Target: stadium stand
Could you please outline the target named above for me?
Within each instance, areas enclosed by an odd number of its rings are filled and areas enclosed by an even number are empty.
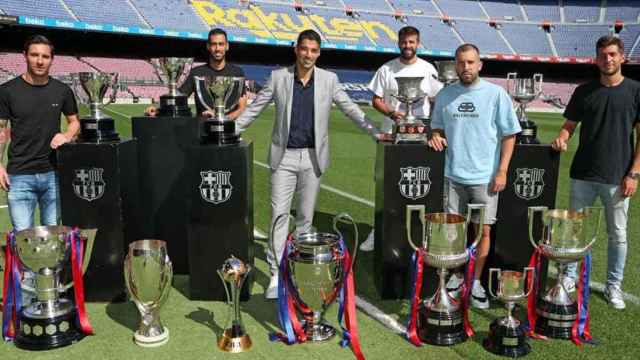
[[[553,32],[554,42],[559,56],[573,56],[588,57],[594,55],[594,46],[598,38],[604,35],[610,34],[610,27],[607,25],[583,25],[573,25],[555,24]]]
[[[640,15],[640,2],[636,1],[622,0],[607,0],[607,6],[606,10],[605,21],[610,23],[619,20],[626,22],[634,23],[638,23],[638,19]]]
[[[23,15],[54,18],[62,20],[75,20],[71,13],[65,9],[59,1],[43,0],[0,0],[0,7],[4,12],[4,13],[18,16]]]
[[[201,18],[196,15],[192,6],[189,6],[185,0],[131,0],[132,3],[151,27],[156,28],[201,32],[208,30]]]
[[[481,6],[485,9],[491,19],[501,20],[520,21],[524,21],[524,18],[522,14],[521,8],[517,0],[503,0],[501,1],[484,1],[480,2]]]
[[[601,0],[564,0],[564,14],[565,22],[598,23],[600,18]]]
[[[389,2],[393,8],[402,12],[403,14],[408,15],[415,14],[431,16],[440,16],[440,13],[430,0],[390,0]]]
[[[558,0],[521,0],[521,4],[523,5],[529,21],[547,21],[560,22],[560,12],[558,4]]]
[[[512,54],[511,50],[498,34],[495,28],[491,27],[487,21],[470,21],[456,20],[454,25],[462,37],[464,41],[472,43],[478,46],[483,53]]]
[[[424,47],[428,49],[452,49],[461,44],[461,41],[456,36],[450,25],[444,23],[440,18],[418,17],[408,17],[409,24],[418,28],[421,32],[421,42]]]
[[[345,0],[344,2],[346,7],[349,7],[360,12],[377,12],[390,13],[394,11],[394,10],[389,4],[386,0],[370,1],[372,0]]]
[[[436,1],[436,3],[442,11],[444,15],[451,17],[465,18],[486,19],[486,16],[480,7],[477,1],[457,0],[448,0],[444,1]]]
[[[94,0],[63,0],[68,8],[76,15],[79,20],[90,23],[107,24],[111,24],[123,26],[136,26],[146,28],[150,28],[138,15],[135,9],[131,6],[129,1],[125,0],[112,0],[108,1]]]
[[[553,55],[546,34],[540,26],[541,25],[503,22],[500,25],[503,35],[511,45],[518,55]]]

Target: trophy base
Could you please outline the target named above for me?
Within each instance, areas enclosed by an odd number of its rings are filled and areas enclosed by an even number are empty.
[[[188,104],[188,98],[183,95],[178,95],[174,96],[170,95],[162,95],[160,98],[160,107],[158,111],[158,116],[174,117],[178,117],[183,116],[190,117],[192,114],[191,110]]]
[[[398,144],[417,143],[422,144],[426,143],[428,139],[427,132],[427,127],[423,121],[416,121],[414,122],[410,122],[398,124],[395,128],[395,143]]]
[[[70,345],[80,340],[85,337],[76,324],[77,324],[77,314],[75,310],[66,314],[51,318],[38,319],[26,317],[22,311],[20,314],[20,328],[15,339],[15,345],[21,349],[37,351],[54,349]]]
[[[248,334],[244,334],[239,336],[233,333],[233,328],[228,328],[230,329],[226,329],[218,341],[218,348],[224,352],[235,353],[239,353],[248,351],[252,346],[252,342]]]
[[[234,145],[239,143],[240,137],[235,130],[235,123],[232,121],[222,121],[210,119],[203,121],[201,131],[201,143],[211,145]]]
[[[310,324],[306,321],[302,321],[302,326],[305,331],[308,340],[312,342],[323,342],[329,340],[335,336],[336,332],[335,328],[325,323],[313,324]]]
[[[575,302],[570,305],[559,305],[551,303],[543,299],[539,299],[536,308],[536,312],[538,315],[535,328],[536,333],[552,338],[561,339],[571,339],[572,327],[574,322],[577,317],[577,305]]]
[[[467,339],[467,336],[464,327],[463,315],[461,310],[455,310],[451,312],[442,312],[430,310],[428,306],[424,306],[419,309],[418,316],[418,336],[424,343],[441,346],[449,346],[463,342]]]
[[[483,345],[486,350],[497,355],[514,358],[526,355],[532,350],[528,343],[523,326],[511,327],[500,325],[499,319],[493,321],[490,325],[488,337],[483,340]]]
[[[114,120],[111,118],[84,118],[80,120],[81,126],[81,132],[79,138],[79,142],[90,143],[104,143],[119,142],[120,140],[118,133],[115,130]]]
[[[163,327],[163,331],[160,335],[154,336],[145,336],[137,331],[134,334],[134,341],[136,345],[143,347],[157,347],[161,346],[165,344],[169,341],[169,330],[165,327]]]

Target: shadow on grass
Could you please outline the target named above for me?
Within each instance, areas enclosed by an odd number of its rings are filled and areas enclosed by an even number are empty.
[[[207,327],[218,337],[222,334],[223,328],[215,321],[215,317],[213,312],[209,310],[202,307],[198,307],[198,309],[185,316],[185,318],[193,321]]]
[[[129,329],[132,331],[136,331],[138,328],[138,324],[140,316],[138,311],[134,303],[130,301],[125,302],[121,302],[117,303],[112,302],[106,305],[106,314],[113,320],[124,327]]]

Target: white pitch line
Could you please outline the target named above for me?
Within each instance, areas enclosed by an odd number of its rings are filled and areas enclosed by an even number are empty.
[[[393,331],[398,334],[406,334],[406,327],[402,325],[395,319],[364,299],[359,296],[356,296],[356,304],[359,309],[385,326]]]

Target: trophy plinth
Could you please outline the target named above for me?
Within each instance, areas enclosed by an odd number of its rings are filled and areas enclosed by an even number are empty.
[[[407,111],[404,117],[396,122],[394,126],[395,143],[425,143],[427,139],[427,127],[423,119],[416,118],[413,113],[412,108],[414,104],[424,99],[426,95],[421,90],[420,85],[424,77],[396,77],[395,79],[398,85],[398,91],[397,95],[393,95],[398,101],[405,104]]]
[[[80,142],[99,143],[117,142],[121,139],[115,129],[115,125],[114,120],[102,111],[103,107],[114,102],[116,98],[118,77],[118,74],[113,73],[79,72],[78,79],[80,85],[87,97],[87,101],[90,111],[90,115],[80,118],[81,129],[80,136]],[[109,88],[112,88],[112,93],[107,103],[104,105],[104,98]]]
[[[159,116],[177,117],[180,116],[191,116],[191,111],[188,104],[188,97],[180,92],[177,88],[178,81],[183,74],[186,67],[192,63],[192,58],[182,58],[171,57],[167,58],[157,58],[150,61],[159,80],[168,87],[169,93],[160,96],[160,107],[158,111]]]
[[[526,113],[526,108],[528,104],[536,99],[542,92],[543,74],[534,74],[532,78],[517,78],[517,73],[507,73],[507,90],[509,94],[518,104],[516,112],[522,131],[516,137],[517,144],[541,144],[537,137],[537,125],[528,119]]]
[[[213,117],[205,119],[202,123],[201,132],[201,143],[205,144],[222,145],[234,145],[239,142],[240,137],[236,132],[235,123],[226,116],[227,112],[237,105],[243,93],[244,83],[244,77],[205,76],[194,78],[197,97],[201,104],[208,110],[214,114]],[[213,106],[212,108],[207,101],[207,97],[213,100]]]
[[[225,352],[235,353],[246,352],[251,348],[252,344],[250,337],[246,331],[242,321],[240,309],[240,295],[242,287],[252,267],[232,255],[231,257],[224,262],[221,269],[217,271],[223,283],[227,297],[227,303],[230,307],[231,319],[232,317],[231,326],[225,329],[218,340],[218,348]]]

